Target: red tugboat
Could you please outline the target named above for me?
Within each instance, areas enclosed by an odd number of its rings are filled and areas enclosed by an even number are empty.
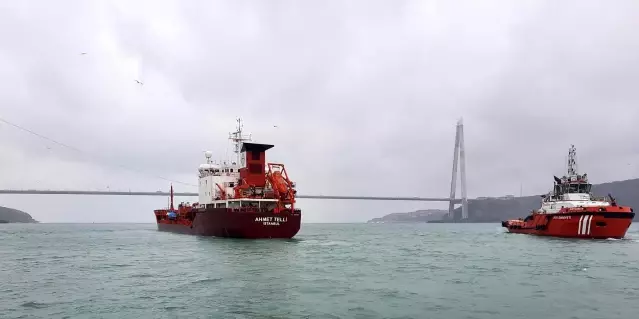
[[[235,151],[240,166],[235,162],[218,164],[211,162],[212,152],[205,152],[206,163],[199,166],[199,201],[193,204],[181,202],[176,211],[173,204],[173,187],[171,186],[170,203],[168,209],[159,209],[154,211],[159,230],[193,235],[255,239],[262,238],[292,238],[299,232],[301,221],[301,210],[295,208],[296,184],[289,179],[283,164],[266,163],[265,151],[274,146],[249,142],[252,137],[242,135],[242,121],[238,118],[238,130],[230,134],[229,139],[235,142]]]
[[[612,238],[619,239],[624,237],[630,225],[635,214],[632,207],[624,206],[619,206],[610,194],[603,198],[597,198],[591,194],[591,185],[588,181],[587,174],[579,175],[576,169],[576,151],[573,144],[569,150],[568,165],[568,175],[561,178],[555,177],[554,190],[543,196],[541,208],[533,212],[524,219],[519,219],[503,221],[502,226],[512,233],[518,233],[569,238],[582,238],[599,239]]]

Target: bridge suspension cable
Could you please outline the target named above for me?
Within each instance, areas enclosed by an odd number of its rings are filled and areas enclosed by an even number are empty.
[[[46,140],[63,147],[74,151],[87,156],[93,158],[96,163],[103,165],[104,163],[97,160],[99,157],[64,143],[55,140],[26,128],[0,117],[0,121],[13,127],[33,135],[42,139]],[[133,168],[122,165],[121,164],[113,163],[111,165],[143,175],[160,179],[170,182],[190,186],[198,186],[193,184],[179,181],[152,174]]]

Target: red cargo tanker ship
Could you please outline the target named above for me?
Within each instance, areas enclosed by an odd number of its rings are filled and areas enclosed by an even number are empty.
[[[591,185],[588,181],[587,174],[579,175],[576,169],[576,151],[573,144],[569,150],[568,165],[568,175],[561,178],[555,177],[554,189],[546,195],[542,195],[542,201],[541,208],[533,212],[524,219],[519,219],[503,221],[502,226],[512,233],[518,233],[569,238],[589,238],[594,239],[617,238],[623,238],[631,224],[634,215],[633,208],[626,206],[619,206],[610,194],[603,198],[598,198],[591,194]]]
[[[205,152],[206,163],[199,166],[199,201],[193,204],[181,203],[176,210],[173,203],[173,187],[171,186],[170,203],[168,209],[159,209],[154,211],[157,223],[158,230],[195,235],[240,238],[292,238],[299,232],[301,221],[301,210],[295,208],[296,184],[289,179],[284,164],[266,163],[265,151],[273,147],[273,145],[252,143],[250,136],[243,136],[241,119],[238,119],[238,130],[230,134],[229,139],[235,142],[235,151],[239,162],[216,164],[211,161],[212,152]]]

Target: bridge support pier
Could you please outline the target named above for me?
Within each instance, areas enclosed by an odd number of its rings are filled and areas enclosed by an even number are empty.
[[[461,219],[468,219],[468,205],[466,187],[465,153],[463,127],[463,120],[461,119],[457,122],[456,131],[455,142],[452,173],[450,198],[448,214],[448,218],[452,220],[456,220],[454,213],[455,206],[453,201],[455,198],[456,191],[457,171],[458,165],[460,169],[461,181],[461,192],[462,202],[461,200],[462,210]]]

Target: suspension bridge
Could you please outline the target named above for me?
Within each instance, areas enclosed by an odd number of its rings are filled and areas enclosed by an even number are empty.
[[[463,126],[463,120],[457,121],[452,172],[450,195],[448,198],[418,197],[397,197],[365,196],[346,196],[324,195],[306,195],[300,194],[295,197],[304,199],[343,200],[370,200],[393,201],[411,201],[434,202],[449,202],[448,215],[449,219],[454,219],[454,214],[455,204],[461,204],[462,208],[461,219],[468,219],[468,203],[466,187],[465,152]],[[169,192],[159,191],[100,191],[78,190],[48,190],[30,189],[26,190],[12,189],[0,189],[0,194],[15,195],[95,195],[118,196],[168,196]],[[193,197],[197,197],[199,193],[189,192],[175,192],[174,196]],[[456,198],[456,188],[458,176],[460,174],[461,190],[461,198]],[[24,129],[30,133],[43,137],[40,135]],[[65,146],[65,144],[53,141],[58,144]],[[23,129],[16,125],[9,123],[14,126]]]

